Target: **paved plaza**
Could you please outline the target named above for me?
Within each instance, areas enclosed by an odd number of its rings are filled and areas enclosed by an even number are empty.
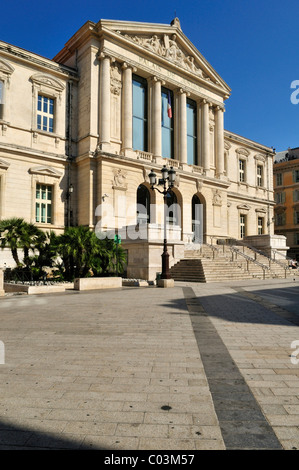
[[[0,449],[195,450],[266,449],[299,449],[299,312],[298,305],[299,277],[289,279],[205,284],[177,282],[174,288],[134,287],[84,292],[68,290],[64,293],[44,295],[7,295],[0,299],[1,339],[5,354],[0,369]]]

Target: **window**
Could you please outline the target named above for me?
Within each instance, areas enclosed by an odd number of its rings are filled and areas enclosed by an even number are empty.
[[[294,202],[298,202],[299,200],[299,190],[294,190],[293,193],[293,200]]]
[[[147,187],[143,185],[140,185],[137,190],[137,223],[141,224],[150,222],[150,193]]]
[[[202,243],[203,239],[203,233],[202,224],[203,214],[202,209],[203,207],[199,198],[195,193],[192,198],[192,226],[193,238],[193,242],[198,243]]]
[[[52,186],[48,185],[36,184],[36,200],[35,211],[36,217],[35,219],[37,223],[48,223],[48,224],[52,223]]]
[[[174,158],[173,145],[173,126],[172,105],[173,99],[172,92],[162,87],[162,148],[162,156],[166,158]]]
[[[294,241],[295,245],[299,245],[299,233],[295,233],[294,236]]]
[[[285,192],[280,192],[275,194],[275,201],[277,204],[281,204],[285,203]]]
[[[280,214],[276,214],[276,225],[279,226],[285,225],[286,218],[284,213],[278,213]]]
[[[0,119],[3,119],[3,115],[4,115],[3,111],[4,103],[4,83],[1,79],[0,82]]]
[[[258,217],[258,235],[262,235],[264,232],[264,218],[262,217]]]
[[[54,100],[42,95],[38,95],[37,112],[37,129],[42,130],[48,132],[54,132]]]
[[[262,187],[263,185],[263,167],[260,165],[258,165],[257,168],[257,185],[258,187]]]
[[[167,210],[166,223],[170,224],[171,225],[178,225],[179,223],[179,212],[177,198],[174,192],[170,190],[167,194],[166,205],[167,203]]]
[[[293,170],[293,182],[299,182],[299,170]]]
[[[295,210],[294,213],[294,223],[295,225],[299,224],[299,212]]]
[[[276,184],[277,186],[281,186],[283,183],[283,177],[282,173],[277,173],[276,176]]]
[[[196,104],[194,101],[187,99],[187,163],[191,165],[197,165],[197,118],[196,113],[197,111]]]
[[[245,237],[246,233],[246,215],[242,214],[240,216],[240,238],[243,239]]]
[[[239,181],[241,182],[245,182],[245,161],[241,159],[239,159]]]
[[[134,74],[132,84],[133,82],[132,100],[133,98],[133,149],[137,150],[146,151],[148,150],[147,145],[147,122],[148,124],[147,115],[147,81],[141,77],[135,76]]]

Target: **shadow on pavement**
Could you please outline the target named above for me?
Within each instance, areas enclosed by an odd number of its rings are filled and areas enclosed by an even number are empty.
[[[0,451],[3,450],[110,450],[103,447],[89,446],[88,444],[84,444],[83,439],[78,438],[78,440],[73,439],[69,439],[65,436],[58,436],[58,435],[32,429],[27,429],[24,427],[20,427],[13,424],[0,421]]]

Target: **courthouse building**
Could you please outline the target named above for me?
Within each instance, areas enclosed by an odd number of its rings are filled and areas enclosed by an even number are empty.
[[[246,242],[254,241],[255,246],[271,246],[274,240],[273,155],[272,149],[229,131],[224,128],[225,103],[231,93],[230,88],[182,31],[179,20],[175,18],[170,25],[104,20],[94,23],[88,20],[72,37],[52,60],[0,41],[0,218],[20,216],[46,230],[61,232],[69,225],[84,225],[100,233],[114,230],[121,234],[123,248],[128,249],[128,275],[151,279],[160,268],[163,233],[163,196],[150,188],[148,173],[153,169],[159,178],[163,165],[176,170],[176,182],[168,197],[170,205],[177,203],[179,210],[169,211],[167,219],[170,259],[171,264],[184,256],[184,248],[192,242],[215,243],[220,239],[242,239]],[[201,235],[199,239],[194,235],[199,226]],[[195,209],[198,205],[203,210],[198,213]]]

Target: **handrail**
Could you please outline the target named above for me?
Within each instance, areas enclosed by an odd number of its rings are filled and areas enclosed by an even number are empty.
[[[231,237],[227,237],[226,240],[222,240],[225,242],[227,239],[233,242],[237,245],[241,245],[242,246],[250,249],[257,254],[258,254],[265,257],[270,261],[268,262],[273,262],[279,265],[285,269],[289,269],[289,266],[287,266],[282,262],[274,258],[273,258],[266,253],[250,245],[249,245],[242,241]],[[231,246],[226,243],[225,244],[227,246]]]
[[[265,265],[262,263],[261,263],[255,259],[244,253],[243,253],[235,247],[231,246],[228,246],[231,251],[236,253],[244,257],[246,260],[255,264],[262,268],[263,270],[268,269],[266,270],[270,270],[269,266]],[[211,244],[205,243],[205,245],[209,246],[213,251],[213,258],[214,256],[214,252],[216,251],[220,252],[220,248],[216,247],[216,246]],[[247,269],[248,271],[248,266]]]

